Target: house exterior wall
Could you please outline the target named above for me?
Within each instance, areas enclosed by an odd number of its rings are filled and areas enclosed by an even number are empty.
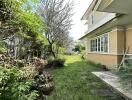
[[[98,7],[99,11],[100,11],[109,6],[114,0],[101,0],[100,3],[100,5]],[[101,8],[100,9],[100,7],[101,7]]]
[[[116,29],[112,31],[109,33],[109,53],[116,54],[117,54],[117,30]]]
[[[132,25],[130,28],[129,26],[126,30],[126,48],[128,48],[129,46],[128,54],[132,54]]]
[[[112,14],[110,13],[105,12],[93,11],[91,15],[93,16],[93,24],[97,24],[97,23],[105,18],[105,19],[110,15]]]
[[[120,56],[120,54],[124,54],[124,53],[126,49],[126,33],[124,29],[121,29],[117,30],[117,52]]]
[[[125,47],[125,43],[126,45],[125,40],[125,36],[126,38],[125,34],[125,30],[122,28],[116,28],[112,30],[109,34],[109,53],[112,54],[122,55],[124,53]]]
[[[129,46],[128,54],[132,55],[132,25],[130,25],[131,21],[128,21],[129,18],[131,18],[130,16],[126,17],[127,15],[124,17],[121,15],[117,13],[100,12],[100,10],[98,9],[103,9],[110,5],[112,2],[113,4],[113,0],[103,0],[105,2],[102,2],[102,0],[99,0],[98,1],[96,4],[94,1],[92,5],[91,3],[90,9],[87,10],[87,13],[84,14],[83,19],[83,20],[87,20],[88,29],[87,30],[85,33],[87,37],[85,37],[86,57],[88,60],[93,61],[97,63],[102,63],[100,64],[106,65],[109,67],[111,66],[120,64],[121,61],[125,51],[126,51]],[[99,47],[99,46],[94,47],[96,46],[94,45],[99,45],[98,42],[99,39],[95,38],[96,42],[95,41],[91,41],[92,45],[92,49],[89,48],[91,47],[90,40],[93,38],[102,34],[104,34],[107,33],[109,34],[109,37],[108,52],[103,53],[95,47]],[[99,6],[103,7],[101,8],[99,8]],[[103,44],[107,43],[106,41],[105,43],[101,43]],[[91,50],[94,51],[94,52],[89,51]],[[93,48],[96,50],[92,50]],[[105,50],[100,50],[103,51]],[[129,26],[127,26],[128,24]]]
[[[85,33],[86,34],[94,30],[102,25],[106,23],[112,19],[115,18],[116,14],[114,13],[101,12],[94,10],[92,11],[91,11],[88,17],[87,22],[88,29],[87,30]]]
[[[87,38],[87,44],[86,46],[87,50],[86,48],[87,52],[87,59],[94,62],[104,64],[102,65],[107,65],[109,67],[111,66],[120,64],[120,63],[122,59],[123,53],[125,49],[125,43],[126,45],[125,38],[125,33],[124,29],[120,28],[116,28],[118,27],[114,28],[109,32],[108,31],[109,35],[109,44],[108,46],[109,50],[107,51],[110,51],[106,53],[102,53],[90,52],[90,38]]]
[[[100,21],[105,17],[107,17],[105,16],[109,14],[105,12],[92,11],[89,15],[88,20],[87,18],[88,22],[88,28],[91,28],[92,26],[92,25],[96,24]]]
[[[123,57],[119,55],[117,56],[118,55],[104,54],[100,54],[92,53],[88,53],[87,56],[87,60],[92,61],[96,63],[102,63],[100,64],[105,65],[109,68],[115,67],[113,66],[119,64],[122,58]]]

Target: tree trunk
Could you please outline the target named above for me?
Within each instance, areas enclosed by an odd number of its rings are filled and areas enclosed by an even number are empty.
[[[52,44],[50,44],[49,48],[50,50],[51,55],[52,54],[55,59],[56,57],[54,50],[53,52]]]
[[[56,53],[59,54],[59,47],[60,46],[56,45]]]

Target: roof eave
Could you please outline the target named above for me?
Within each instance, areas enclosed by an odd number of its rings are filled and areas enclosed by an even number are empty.
[[[88,34],[85,35],[80,38],[79,39],[79,40],[83,40],[84,38],[88,36]]]
[[[87,19],[89,15],[91,10],[95,7],[96,3],[98,0],[93,0],[89,7],[88,7],[86,11],[82,17],[81,20],[87,20]]]

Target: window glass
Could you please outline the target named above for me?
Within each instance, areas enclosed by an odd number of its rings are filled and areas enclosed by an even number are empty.
[[[98,39],[98,52],[100,52],[100,36]]]
[[[105,34],[101,36],[91,40],[90,42],[91,46],[90,50],[92,51],[90,52],[108,52],[108,34]]]
[[[105,51],[104,50],[104,37],[102,35],[101,40],[101,52]]]
[[[93,41],[92,39],[90,43],[91,46],[90,50],[93,51]]]
[[[97,50],[98,46],[97,48],[98,43],[98,39],[96,39],[95,42],[95,51],[97,51]]]
[[[96,51],[96,40],[93,40],[93,51]]]
[[[104,52],[108,52],[108,34],[107,34],[105,35],[104,36]]]

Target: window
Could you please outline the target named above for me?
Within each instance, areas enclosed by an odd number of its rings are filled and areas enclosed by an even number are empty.
[[[104,50],[104,37],[102,35],[101,40],[101,52],[105,51]]]
[[[93,40],[91,40],[90,43],[90,51],[93,51]]]
[[[104,52],[108,52],[108,34],[105,34],[104,37]]]
[[[99,36],[95,38],[90,41],[91,46],[91,50],[90,48],[91,52],[108,52],[108,34],[104,34],[104,35]]]
[[[96,51],[97,47],[97,45],[96,40],[91,40],[91,51]]]
[[[97,51],[97,47],[98,43],[97,44],[98,40],[97,38],[95,41],[95,51]]]
[[[95,16],[93,11],[88,18],[88,26],[90,26],[90,27],[94,24],[95,20]]]
[[[100,40],[100,36],[98,39],[98,50],[100,53],[100,43],[101,45]]]

